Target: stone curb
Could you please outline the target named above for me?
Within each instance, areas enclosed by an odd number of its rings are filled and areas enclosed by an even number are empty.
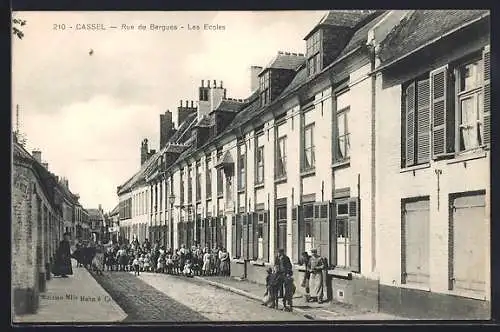
[[[200,281],[218,288],[230,291],[232,292],[249,298],[260,302],[262,301],[262,298],[258,296],[243,290],[217,282],[209,280],[203,278],[198,276],[194,276],[193,278]],[[302,309],[294,308],[293,309],[293,313],[298,313],[302,315],[306,318],[310,320],[318,320],[315,316]]]

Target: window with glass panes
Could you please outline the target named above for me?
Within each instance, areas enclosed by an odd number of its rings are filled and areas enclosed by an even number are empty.
[[[197,162],[196,165],[196,189],[195,187],[196,195],[196,199],[197,201],[201,199],[201,167],[200,162]]]
[[[336,115],[335,140],[335,161],[338,162],[348,159],[350,155],[350,135],[348,123],[349,113],[350,109],[349,96],[349,91],[345,91],[336,94]]]
[[[269,103],[270,101],[270,72],[268,69],[260,78],[260,94],[261,106],[263,106]]]
[[[277,179],[286,177],[286,142],[287,138],[285,128],[286,124],[287,123],[283,122],[277,125],[276,130],[276,157],[275,172],[275,176]]]
[[[307,71],[309,76],[320,72],[321,70],[320,45],[321,47],[321,30],[317,30],[306,42],[307,52],[306,51],[307,59]]]
[[[238,189],[244,189],[246,185],[246,145],[244,144],[239,144],[238,147]]]
[[[264,135],[261,131],[256,138],[256,148],[255,155],[256,153],[255,159],[256,163],[255,168],[256,175],[255,173],[255,182],[256,184],[260,184],[264,182]]]
[[[277,248],[275,249],[285,249],[286,251],[287,245],[287,210],[286,205],[282,205],[284,206],[280,206],[276,207],[276,216],[277,224],[276,222],[277,227],[276,234],[276,244]]]
[[[313,231],[314,208],[314,207],[313,203],[305,203],[303,206],[303,211],[304,231],[304,236],[307,238],[312,237],[314,236]]]
[[[180,172],[180,205],[183,205],[184,203],[184,170],[181,169]]]
[[[205,171],[206,179],[206,195],[207,199],[211,198],[212,194],[212,163],[211,158],[207,158],[206,163],[206,173]]]
[[[187,178],[188,184],[187,182],[188,188],[188,203],[191,203],[192,201],[192,167],[190,166],[188,166],[188,174]]]
[[[302,141],[303,145],[302,152],[302,170],[304,171],[314,169],[315,165],[315,160],[314,137],[314,129],[315,125],[313,115],[314,117],[314,107],[313,107],[306,110],[302,115]]]

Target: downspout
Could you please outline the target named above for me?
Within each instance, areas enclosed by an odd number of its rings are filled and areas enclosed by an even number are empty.
[[[368,45],[370,53],[371,73],[371,131],[371,143],[370,173],[371,189],[371,264],[371,271],[375,273],[377,264],[376,257],[376,250],[377,246],[376,243],[377,239],[376,228],[376,201],[377,197],[376,192],[376,120],[376,74],[373,73],[376,67],[376,53],[375,46],[372,44]]]

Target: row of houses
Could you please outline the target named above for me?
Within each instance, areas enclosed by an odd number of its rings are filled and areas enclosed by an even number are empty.
[[[41,151],[35,150],[30,154],[17,139],[18,135],[14,134],[13,141],[12,166],[12,216],[11,283],[13,292],[12,301],[13,312],[17,315],[36,312],[39,304],[39,294],[46,291],[46,282],[51,279],[51,265],[54,261],[57,248],[65,232],[70,233],[74,242],[91,239],[91,232],[89,211],[81,206],[78,195],[71,192],[67,178],[60,178],[48,170],[48,164],[41,161]]]
[[[178,108],[179,120],[177,129],[172,124],[170,111],[161,116],[161,143],[158,151],[149,150],[147,139],[141,144],[141,169],[118,189],[120,232],[127,239],[158,240],[169,248],[195,244],[226,247],[232,256],[231,274],[259,282],[265,280],[265,268],[273,262],[278,248],[284,248],[294,264],[297,281],[302,277],[301,254],[315,248],[329,261],[328,286],[330,299],[371,309],[411,316],[437,318],[489,317],[490,299],[490,93],[490,16],[488,10],[398,10],[394,11],[329,11],[305,37],[306,54],[279,52],[266,67],[251,66],[251,95],[243,100],[227,98],[222,82],[201,81],[198,101],[181,103]]]

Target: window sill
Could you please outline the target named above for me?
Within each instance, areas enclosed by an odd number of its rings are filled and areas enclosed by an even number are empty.
[[[430,163],[426,163],[424,164],[416,165],[403,168],[400,171],[400,173],[403,173],[410,172],[422,169],[425,169],[430,167]]]
[[[327,274],[337,278],[343,279],[352,280],[352,272],[349,271],[345,269],[337,268],[332,269],[328,270]]]
[[[301,178],[302,177],[314,176],[315,174],[315,170],[313,167],[312,169],[306,170],[302,170],[300,174]]]
[[[218,193],[217,196],[217,198],[223,198],[223,193]]]
[[[467,161],[472,160],[484,158],[488,155],[486,151],[479,151],[475,150],[477,151],[465,152],[458,153],[456,158],[447,162],[447,164],[453,164]]]
[[[427,286],[411,283],[402,283],[399,285],[397,285],[401,288],[407,289],[418,290],[422,291],[431,292],[431,290],[429,286]]]
[[[287,177],[285,176],[283,177],[275,178],[274,183],[277,184],[287,182]]]
[[[237,191],[238,194],[243,193],[245,192],[245,188],[239,188]]]
[[[350,159],[346,159],[346,160],[336,162],[331,166],[333,170],[334,169],[346,167],[350,167]]]
[[[255,189],[259,189],[264,188],[264,182],[260,183],[256,183],[254,186]]]
[[[206,201],[211,201],[212,199],[212,197],[208,197],[207,196]]]

